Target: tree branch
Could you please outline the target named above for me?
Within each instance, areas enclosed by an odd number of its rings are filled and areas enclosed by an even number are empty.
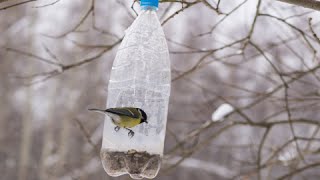
[[[7,9],[21,5],[26,4],[28,3],[38,1],[36,0],[27,0],[29,1],[19,2],[11,5],[5,6],[0,8],[0,10],[4,10]],[[0,3],[4,2],[6,1],[1,1]]]
[[[320,11],[320,1],[316,0],[276,0],[278,1],[291,4],[294,5],[300,6],[305,8],[309,8],[315,10]]]

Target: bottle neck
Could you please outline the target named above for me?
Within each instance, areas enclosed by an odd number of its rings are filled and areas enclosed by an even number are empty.
[[[158,9],[158,7],[152,6],[141,6],[141,10],[147,11],[148,10],[157,11]]]

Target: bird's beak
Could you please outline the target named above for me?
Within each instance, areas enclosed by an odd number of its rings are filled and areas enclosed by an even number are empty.
[[[91,108],[87,110],[92,111],[104,114],[107,113],[103,110],[92,108]]]

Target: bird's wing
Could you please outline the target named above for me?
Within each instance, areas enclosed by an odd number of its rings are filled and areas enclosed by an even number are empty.
[[[139,114],[137,110],[135,109],[137,108],[109,108],[111,109],[107,109],[106,112],[114,113],[115,114],[122,115],[135,118],[139,118]]]

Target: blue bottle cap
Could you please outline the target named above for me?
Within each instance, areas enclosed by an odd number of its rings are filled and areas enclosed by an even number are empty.
[[[158,8],[159,0],[140,0],[140,5],[142,9],[153,8],[151,9],[156,9]]]

